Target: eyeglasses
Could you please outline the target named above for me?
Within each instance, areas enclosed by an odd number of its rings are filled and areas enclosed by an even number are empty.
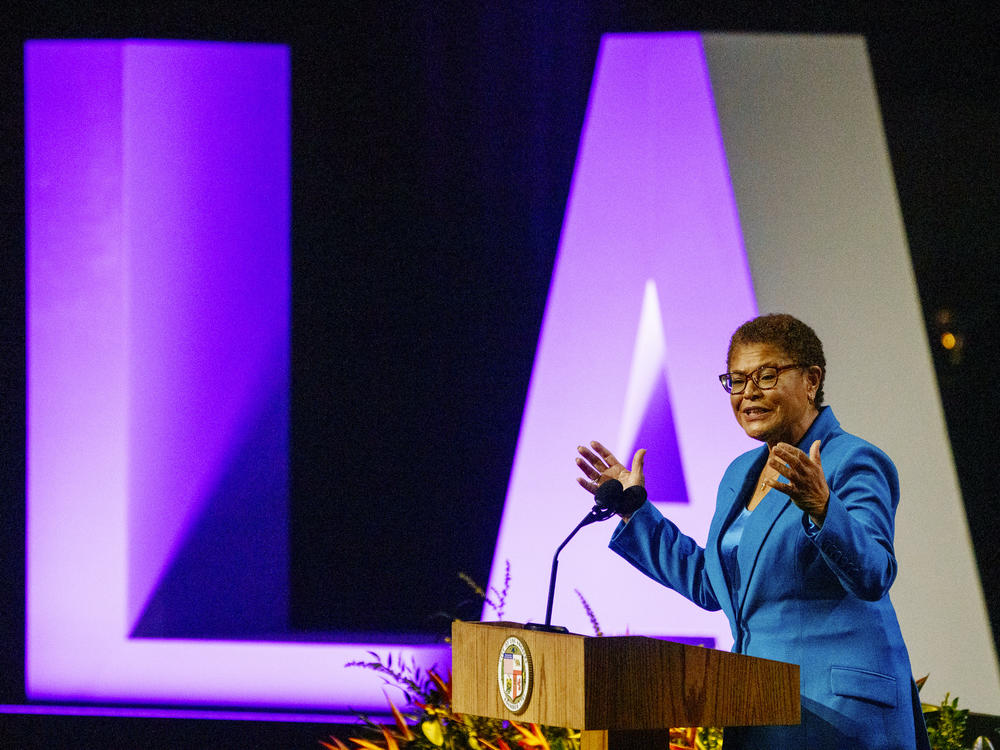
[[[722,385],[727,392],[734,395],[739,395],[745,390],[748,380],[752,380],[755,385],[762,390],[772,389],[776,386],[779,374],[785,370],[804,367],[800,364],[791,364],[777,367],[766,365],[758,368],[748,375],[740,372],[730,372],[720,375],[719,379]]]

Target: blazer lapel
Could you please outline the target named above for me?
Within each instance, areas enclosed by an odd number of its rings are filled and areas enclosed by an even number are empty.
[[[786,495],[772,489],[751,514],[742,536],[737,554],[737,560],[741,573],[741,583],[738,595],[738,604],[737,618],[741,620],[748,590],[756,572],[762,549],[767,543],[778,520],[792,505],[791,499]]]
[[[734,622],[737,614],[733,609],[735,602],[741,602],[743,586],[737,596],[732,596],[733,584],[722,562],[721,549],[722,538],[734,519],[742,512],[748,498],[752,495],[754,486],[769,453],[764,449],[759,457],[755,458],[740,481],[734,481],[720,488],[719,496],[717,501],[720,511],[725,508],[725,512],[718,512],[709,533],[709,552],[715,559],[715,564],[708,567],[710,576],[715,572],[719,579],[712,582],[715,591],[725,594],[718,597],[720,604]]]
[[[742,508],[736,486],[720,487],[717,499],[717,512],[710,527],[706,554],[710,559],[706,569],[720,605],[732,623],[735,619],[733,599],[730,595],[731,583],[721,556],[721,540],[725,530]]]

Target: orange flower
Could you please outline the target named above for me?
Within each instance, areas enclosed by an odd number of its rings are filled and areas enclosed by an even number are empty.
[[[397,726],[403,739],[407,741],[411,741],[416,738],[409,726],[390,698],[386,694],[386,699],[389,704]]]
[[[549,743],[538,725],[534,723],[530,724],[529,730],[517,722],[511,721],[510,724],[522,737],[520,744],[524,747],[536,747],[542,750],[550,750]]]
[[[430,678],[444,694],[446,701],[449,705],[451,702],[451,681],[449,676],[447,682],[443,680],[432,670],[428,670],[427,674]]]

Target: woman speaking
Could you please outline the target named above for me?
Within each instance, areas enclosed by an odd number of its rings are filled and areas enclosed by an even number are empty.
[[[895,466],[880,449],[842,430],[831,408],[823,405],[825,361],[821,343],[811,328],[790,315],[766,315],[744,323],[731,337],[722,387],[728,392],[735,418],[747,435],[765,444],[734,459],[722,477],[705,548],[700,547],[631,487],[643,485],[644,448],[636,452],[629,470],[598,442],[579,449],[580,484],[592,494],[608,479],[619,480],[634,503],[625,502],[609,547],[644,573],[707,610],[724,610],[731,624],[735,652],[799,664],[802,717],[800,725],[727,728],[724,748],[763,750],[874,750],[930,748],[904,642],[888,593],[897,571],[892,539],[899,487]]]

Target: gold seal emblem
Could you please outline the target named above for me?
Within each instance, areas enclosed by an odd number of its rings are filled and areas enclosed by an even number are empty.
[[[525,709],[530,698],[533,677],[530,653],[525,643],[519,637],[513,636],[506,639],[501,648],[498,663],[498,685],[502,701],[508,710],[514,713],[520,713]]]

